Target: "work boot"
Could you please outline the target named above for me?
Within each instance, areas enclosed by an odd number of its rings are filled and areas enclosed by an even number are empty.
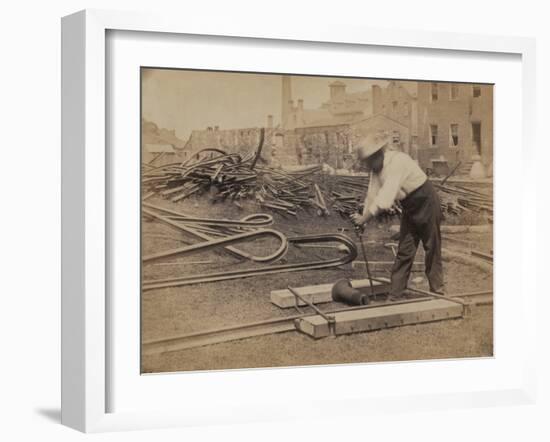
[[[436,290],[430,289],[433,293],[443,296],[447,297],[448,295],[447,291],[445,286],[443,286]]]

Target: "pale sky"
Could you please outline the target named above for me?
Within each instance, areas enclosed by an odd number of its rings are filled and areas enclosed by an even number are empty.
[[[144,69],[142,75],[142,116],[162,128],[175,129],[178,137],[185,141],[193,129],[204,129],[208,126],[218,126],[223,129],[266,126],[267,114],[273,114],[275,126],[280,123],[281,107],[281,75],[273,74],[255,74],[159,69]],[[336,79],[329,77],[292,76],[292,99],[296,103],[299,98],[304,98],[304,108],[317,108],[330,97],[328,84]],[[369,89],[372,84],[386,85],[386,81],[380,80],[352,79],[338,79],[347,85],[347,93]]]

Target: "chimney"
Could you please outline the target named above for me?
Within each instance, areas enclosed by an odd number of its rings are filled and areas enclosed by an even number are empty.
[[[282,97],[281,95],[282,100],[281,105],[282,109],[281,120],[281,124],[284,128],[287,123],[291,112],[292,111],[290,103],[292,99],[291,81],[291,77],[287,75],[283,75],[282,78]]]
[[[346,91],[346,87],[345,83],[342,82],[337,80],[329,84],[330,93],[330,97],[331,101],[337,100],[340,99],[345,96]]]
[[[382,107],[382,94],[380,86],[376,85],[372,85],[372,110],[374,115],[381,113]]]
[[[273,115],[267,115],[267,128],[273,128]]]

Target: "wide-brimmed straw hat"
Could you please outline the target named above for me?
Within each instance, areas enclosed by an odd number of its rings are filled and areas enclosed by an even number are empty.
[[[387,134],[382,132],[377,133],[369,133],[366,137],[361,138],[357,144],[357,155],[360,160],[366,159],[384,147],[389,142],[389,138]]]

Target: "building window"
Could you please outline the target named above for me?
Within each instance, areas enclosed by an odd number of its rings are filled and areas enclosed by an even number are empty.
[[[436,83],[432,83],[431,86],[431,102],[436,102],[438,99],[438,84]]]
[[[481,87],[479,86],[475,86],[475,84],[472,88],[473,97],[476,98],[481,96]]]
[[[400,133],[397,131],[393,131],[392,136],[392,143],[395,144],[399,144],[400,142]]]
[[[459,142],[458,128],[458,124],[451,124],[450,127],[450,147],[454,147],[458,146]]]
[[[430,134],[431,146],[437,146],[438,130],[438,126],[436,125],[430,125]]]
[[[480,154],[481,154],[481,144],[482,146],[481,139],[481,122],[473,122],[471,126],[472,130],[472,142],[473,146],[475,149],[475,153]]]
[[[406,117],[410,116],[409,115],[409,107],[407,102],[403,104],[403,115]]]
[[[398,103],[397,101],[393,101],[392,104],[392,106],[393,112],[397,112]]]
[[[450,100],[453,101],[458,99],[459,89],[457,84],[451,84],[450,87]]]

